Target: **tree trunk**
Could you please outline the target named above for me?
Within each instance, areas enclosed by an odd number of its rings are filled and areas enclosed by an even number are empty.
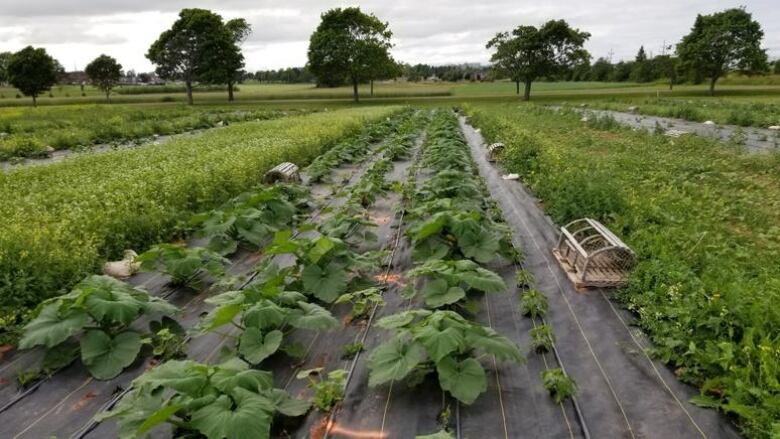
[[[718,78],[717,76],[713,76],[710,81],[709,90],[709,92],[710,96],[714,96],[715,92],[715,84]]]
[[[670,79],[669,84],[669,89],[670,91],[673,90],[674,81]]]
[[[228,98],[229,102],[233,102],[234,100],[234,85],[232,81],[228,82]]]
[[[531,86],[532,83],[530,79],[526,79],[528,80],[525,80],[525,85],[523,99],[524,101],[528,101],[530,100]]]
[[[106,95],[107,103],[110,103],[110,90],[106,90]]]
[[[33,102],[33,106],[36,107],[37,107],[37,95],[35,94],[32,95]]]
[[[374,80],[371,80],[370,83],[370,96],[373,97],[374,95]]]
[[[520,93],[520,82],[518,79],[516,82],[515,80],[516,86],[516,93],[519,97]]]
[[[353,79],[353,98],[354,102],[359,102],[358,83],[357,79]]]
[[[185,83],[186,92],[187,96],[187,103],[190,105],[194,104],[193,103],[192,83],[188,79]]]

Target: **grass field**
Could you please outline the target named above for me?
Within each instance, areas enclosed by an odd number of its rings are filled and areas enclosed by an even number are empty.
[[[698,404],[719,408],[740,418],[744,429],[754,437],[768,437],[778,430],[780,388],[777,378],[780,370],[780,313],[775,306],[780,298],[780,178],[780,154],[754,155],[736,148],[694,136],[672,140],[661,135],[635,132],[623,127],[604,130],[583,125],[577,112],[557,113],[531,105],[480,105],[468,107],[474,121],[490,140],[508,145],[501,160],[510,172],[517,172],[541,199],[546,211],[560,224],[582,217],[599,218],[638,252],[639,261],[628,287],[621,294],[626,306],[638,315],[640,324],[652,337],[656,356],[674,365],[678,376],[703,388]]]
[[[515,84],[507,81],[490,82],[428,83],[376,82],[373,98],[367,83],[359,87],[361,99],[380,102],[401,100],[420,103],[437,102],[443,103],[463,99],[515,99]],[[696,97],[707,97],[707,85],[679,85],[670,91],[664,83],[652,84],[586,82],[548,82],[536,81],[532,89],[532,100],[576,100],[621,97],[639,98],[687,96]],[[323,100],[348,102],[352,97],[352,87],[318,88],[311,84],[261,84],[250,82],[240,85],[235,98],[240,102],[262,103],[278,101],[315,102]],[[772,76],[749,79],[731,78],[724,79],[716,89],[720,96],[758,98],[780,96],[780,87]],[[91,86],[84,87],[86,96],[82,98],[79,86],[55,86],[50,93],[40,97],[39,105],[47,105],[104,103],[106,98]],[[111,99],[115,103],[140,103],[185,102],[184,92],[170,93],[114,94]],[[0,106],[31,106],[31,99],[24,97],[16,98],[16,89],[0,87]],[[227,103],[227,92],[207,92],[195,91],[195,103]]]

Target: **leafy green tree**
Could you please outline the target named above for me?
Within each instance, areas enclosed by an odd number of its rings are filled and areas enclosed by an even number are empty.
[[[2,52],[0,55],[0,85],[8,83],[8,65],[10,61],[12,54],[11,52]]]
[[[669,89],[672,90],[674,85],[678,81],[679,59],[670,55],[659,55],[652,59],[655,66],[654,70],[660,75],[668,79]]]
[[[205,9],[183,9],[179,14],[179,19],[152,44],[146,56],[151,62],[157,65],[156,72],[162,79],[180,80],[185,83],[188,104],[193,104],[192,87],[194,82],[212,79],[220,75],[224,67],[222,63],[213,62],[220,54],[228,52],[226,45],[230,43],[230,37],[221,16]]]
[[[780,59],[779,59],[774,62],[773,74],[780,74]]]
[[[226,78],[228,87],[229,101],[234,101],[234,85],[243,78],[244,57],[241,51],[240,44],[244,42],[252,32],[251,26],[244,18],[240,18],[227,21],[225,26],[231,38],[231,43],[228,57],[225,62],[226,70]]]
[[[206,82],[218,84],[228,84],[228,101],[234,101],[234,92],[235,84],[243,79],[244,57],[240,47],[241,43],[246,40],[251,33],[251,27],[245,19],[240,18],[227,21],[222,32],[217,32],[213,34],[214,42],[210,45],[214,48],[205,55],[211,59],[207,64],[209,67],[200,79]]]
[[[613,73],[614,67],[607,59],[603,58],[598,58],[591,68],[590,79],[594,81],[606,82],[610,80]]]
[[[648,58],[643,46],[641,46],[636,56],[633,69],[631,75],[634,81],[641,83],[645,83],[653,81],[656,78],[656,74],[654,70],[654,64],[651,59]]]
[[[110,93],[119,81],[122,75],[122,65],[118,63],[116,59],[112,57],[102,54],[86,66],[85,71],[92,82],[97,88],[105,93],[107,101],[110,101]]]
[[[625,61],[621,61],[614,65],[612,75],[612,80],[618,82],[624,82],[629,80],[634,67],[634,61],[623,62]]]
[[[389,50],[392,46],[390,39],[392,35],[387,23],[381,21],[372,14],[366,14],[356,7],[332,9],[321,15],[321,22],[311,37],[308,51],[309,69],[317,78],[319,84],[330,85],[339,85],[345,78],[352,84],[354,102],[359,101],[358,84],[373,79],[378,71],[391,60]]]
[[[491,57],[495,69],[501,71],[516,83],[517,94],[519,94],[521,81],[525,84],[524,100],[529,100],[532,82],[542,77],[558,75],[569,70],[573,67],[588,60],[590,56],[583,46],[584,42],[590,37],[589,33],[572,28],[563,20],[550,20],[539,28],[532,26],[519,26],[511,32],[501,32],[488,42],[486,48],[496,50]]]
[[[709,89],[710,95],[714,95],[716,81],[730,71],[735,70],[749,74],[767,70],[767,53],[760,46],[764,34],[759,23],[752,19],[752,15],[743,8],[734,8],[709,15],[698,15],[691,31],[677,46],[677,52],[683,65],[691,71],[710,79]]]
[[[57,81],[57,65],[60,65],[42,48],[35,48],[28,46],[12,55],[8,64],[8,79],[11,84],[22,92],[24,95],[32,97],[34,106],[37,106],[37,96],[51,88]]]

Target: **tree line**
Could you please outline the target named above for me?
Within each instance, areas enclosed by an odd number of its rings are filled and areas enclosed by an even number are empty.
[[[734,8],[708,15],[698,15],[691,30],[674,48],[668,46],[661,55],[650,57],[642,46],[633,61],[612,62],[603,57],[591,64],[592,57],[584,47],[590,33],[572,27],[564,20],[551,20],[539,26],[521,25],[510,31],[499,32],[485,44],[491,52],[490,69],[470,64],[440,66],[403,64],[394,60],[390,53],[393,43],[389,24],[357,7],[330,9],[322,14],[320,23],[310,37],[306,67],[259,71],[252,74],[244,71],[244,56],[240,47],[251,33],[251,26],[242,18],[226,20],[212,11],[194,8],[181,10],[177,20],[151,46],[145,56],[156,66],[155,72],[161,79],[184,82],[188,103],[193,104],[193,84],[227,84],[229,102],[234,100],[234,85],[248,78],[263,82],[314,82],[321,87],[352,86],[354,101],[359,101],[358,84],[370,84],[372,96],[374,81],[404,76],[411,81],[435,78],[445,81],[497,79],[507,78],[516,84],[516,93],[528,101],[533,81],[547,80],[651,82],[666,78],[670,87],[679,82],[709,82],[709,90],[713,95],[718,79],[733,71],[751,75],[773,71],[780,74],[780,59],[770,66],[766,50],[760,47],[764,34],[760,25],[745,8]],[[9,82],[36,103],[39,95],[51,88],[64,73],[62,66],[43,49],[29,46],[15,53],[0,53],[0,83]],[[107,100],[122,76],[122,66],[112,56],[100,55],[87,66],[85,71],[93,84],[105,93]]]

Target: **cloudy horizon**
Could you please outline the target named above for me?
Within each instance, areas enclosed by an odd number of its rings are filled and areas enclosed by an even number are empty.
[[[55,0],[5,0],[0,22],[0,51],[16,51],[28,45],[45,48],[69,70],[81,70],[88,62],[103,53],[117,58],[125,70],[150,71],[154,68],[144,56],[150,44],[174,22],[181,8],[196,7],[214,10],[226,19],[244,17],[253,25],[253,33],[244,46],[247,71],[304,66],[309,36],[317,25],[321,12],[334,7],[358,6],[388,22],[393,32],[394,57],[401,62],[436,64],[487,63],[490,55],[484,44],[497,32],[511,29],[519,25],[538,25],[550,19],[564,18],[573,26],[593,34],[586,45],[594,60],[599,57],[612,57],[613,61],[632,59],[641,45],[652,55],[661,53],[664,45],[673,45],[689,31],[698,13],[705,14],[743,5],[762,26],[765,34],[763,46],[768,49],[770,59],[780,58],[780,10],[769,0],[756,0],[737,3],[726,1],[665,0],[639,3],[614,0],[599,0],[582,7],[582,2],[559,0],[542,4],[538,2],[502,0],[478,4],[473,2],[432,0],[423,3],[401,0],[389,3],[376,0],[361,2],[325,2],[305,0],[225,0],[221,1],[139,0],[132,2],[116,0],[73,0],[66,2]]]

